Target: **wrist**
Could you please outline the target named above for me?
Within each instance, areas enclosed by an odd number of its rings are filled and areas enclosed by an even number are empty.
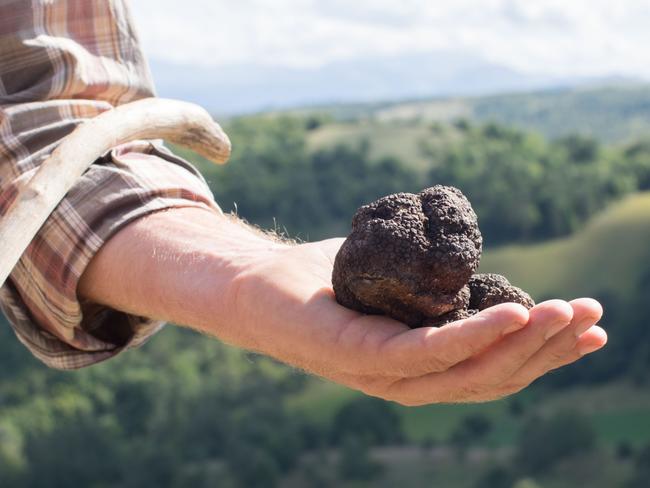
[[[268,271],[293,244],[281,241],[232,217],[223,216],[219,226],[218,238],[212,237],[201,252],[192,272],[187,274],[183,287],[187,290],[192,290],[190,299],[196,310],[194,318],[189,322],[178,322],[214,336],[227,343],[251,349],[256,348],[249,336],[256,335],[250,331],[256,326],[254,315],[263,300],[260,285]]]

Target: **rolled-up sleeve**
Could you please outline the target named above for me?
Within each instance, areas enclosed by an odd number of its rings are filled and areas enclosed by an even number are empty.
[[[105,360],[126,349],[140,345],[162,327],[161,322],[128,314],[95,304],[82,302],[76,294],[79,279],[93,256],[110,237],[134,220],[156,211],[181,207],[200,207],[220,212],[204,179],[194,167],[157,144],[140,141],[116,148],[92,165],[62,201],[35,237],[0,292],[0,305],[21,342],[38,358],[51,367],[62,369],[76,369]],[[13,184],[18,185],[34,172],[27,171]]]

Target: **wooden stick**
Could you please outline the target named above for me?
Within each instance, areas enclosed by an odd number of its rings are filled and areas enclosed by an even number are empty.
[[[113,147],[135,140],[161,138],[190,149],[218,164],[224,164],[230,155],[231,145],[227,136],[205,110],[194,104],[172,100],[148,98],[120,106],[85,122],[64,139],[47,160],[43,162],[35,174],[19,191],[17,196],[0,220],[0,243],[2,250],[0,261],[0,286],[3,284],[27,247],[51,213],[90,165]]]

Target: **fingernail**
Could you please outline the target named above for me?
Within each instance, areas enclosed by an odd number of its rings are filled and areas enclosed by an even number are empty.
[[[561,331],[568,325],[568,323],[564,321],[559,321],[554,324],[554,325],[550,327],[545,336],[545,340],[548,340]]]
[[[503,335],[507,335],[522,329],[526,324],[525,323],[515,322],[510,326],[503,331]]]
[[[602,345],[588,344],[587,344],[580,346],[578,349],[579,354],[582,356],[592,353],[600,349],[601,349]]]

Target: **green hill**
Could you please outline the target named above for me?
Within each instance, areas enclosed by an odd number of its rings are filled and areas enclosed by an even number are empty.
[[[551,138],[557,138],[573,133],[591,136],[603,142],[614,143],[631,141],[650,134],[650,85],[626,85],[610,87],[591,87],[524,94],[502,95],[475,99],[471,105],[473,117],[482,121],[491,120],[522,128],[536,130]]]
[[[370,119],[351,122],[334,122],[326,124],[310,133],[307,140],[309,149],[313,151],[328,149],[340,144],[354,146],[366,141],[369,145],[370,157],[375,160],[385,157],[390,157],[398,159],[408,166],[418,169],[430,168],[431,162],[422,154],[421,145],[424,140],[430,143],[436,136],[427,125],[418,121],[394,121],[386,122]]]
[[[590,86],[478,97],[436,98],[380,103],[337,105],[305,108],[289,112],[298,115],[324,114],[340,122],[371,120],[385,123],[401,121],[448,122],[460,119],[471,119],[479,121],[493,121],[537,131],[552,139],[573,133],[590,135],[604,142],[615,142],[628,141],[648,134],[650,127],[650,85],[629,83],[609,86]]]
[[[509,277],[512,282],[528,290],[538,298],[551,296],[568,297],[608,292],[616,295],[628,293],[647,272],[650,266],[650,193],[641,193],[629,197],[610,208],[592,221],[581,231],[571,237],[535,245],[506,247],[485,253],[480,271],[501,273]]]

